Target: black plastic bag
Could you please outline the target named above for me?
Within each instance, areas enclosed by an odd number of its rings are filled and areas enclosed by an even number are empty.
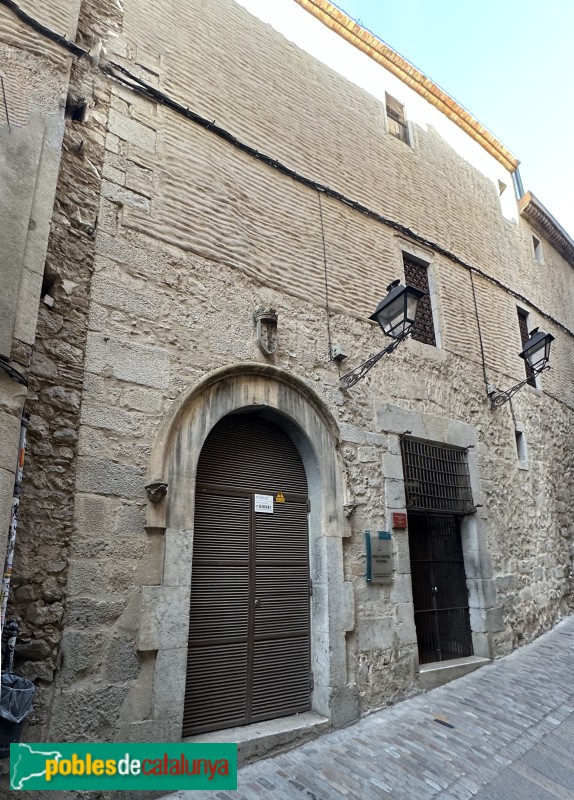
[[[1,677],[0,704],[0,717],[10,722],[19,723],[25,719],[32,711],[32,704],[36,686],[31,681],[27,679],[12,673],[3,673]]]

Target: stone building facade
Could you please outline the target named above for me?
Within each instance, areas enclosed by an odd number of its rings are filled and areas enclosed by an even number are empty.
[[[181,739],[186,693],[195,672],[188,634],[194,571],[194,524],[204,486],[196,483],[199,458],[219,422],[272,424],[292,442],[304,467],[308,494],[308,567],[312,585],[307,629],[311,712],[339,727],[434,680],[446,680],[453,651],[446,646],[432,659],[415,619],[418,561],[415,544],[446,533],[433,527],[440,518],[457,546],[468,605],[463,668],[503,654],[540,634],[571,609],[573,430],[574,242],[531,193],[515,199],[518,162],[479,123],[400,57],[323,0],[197,2],[148,4],[144,15],[138,0],[59,0],[48,10],[22,2],[28,13],[64,38],[59,43],[0,6],[6,85],[19,85],[33,115],[14,105],[21,118],[1,130],[7,146],[3,169],[20,140],[50,138],[49,188],[37,194],[42,170],[30,162],[27,208],[38,206],[38,218],[20,211],[9,244],[36,259],[5,262],[12,292],[9,311],[24,307],[28,316],[12,323],[10,347],[2,350],[28,377],[27,393],[1,374],[3,418],[16,432],[24,398],[30,415],[30,444],[9,612],[21,622],[18,669],[42,687],[29,738],[172,742]],[[389,282],[412,273],[427,282],[426,334],[407,340],[350,390],[343,390],[339,377],[385,345],[380,331],[368,319]],[[422,458],[458,456],[471,494],[465,513],[433,513],[406,471],[408,442],[427,447]],[[521,350],[524,326],[553,333],[552,368],[497,410],[491,407],[492,388],[505,389],[525,378]],[[380,584],[366,582],[365,530],[391,532],[393,577]],[[256,315],[262,309],[277,314],[276,349],[258,346]],[[2,454],[8,510],[15,433]],[[260,485],[281,514],[276,499],[287,487]],[[257,690],[256,657],[246,680]],[[41,303],[42,274],[52,305]],[[343,362],[332,358],[335,346],[349,355]],[[427,608],[440,628],[435,600]]]

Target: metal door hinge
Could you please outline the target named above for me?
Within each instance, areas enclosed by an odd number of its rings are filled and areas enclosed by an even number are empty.
[[[309,513],[311,509],[311,505],[310,500],[311,499],[307,498],[307,512]]]
[[[308,586],[309,584],[309,596],[312,596],[313,594],[313,584],[312,579],[309,579]]]
[[[311,671],[309,678],[310,682],[310,689],[313,690],[314,688],[314,675]]]

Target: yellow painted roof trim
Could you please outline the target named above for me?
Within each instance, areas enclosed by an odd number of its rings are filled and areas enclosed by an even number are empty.
[[[301,6],[323,23],[396,76],[444,114],[477,142],[505,168],[511,172],[517,168],[520,162],[485,128],[466,110],[422,73],[388,46],[345,14],[339,8],[325,0],[294,0]]]

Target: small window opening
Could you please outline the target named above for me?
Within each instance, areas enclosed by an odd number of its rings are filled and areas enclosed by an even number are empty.
[[[42,282],[41,291],[41,302],[51,308],[54,304],[54,291],[57,280],[57,275],[48,269],[45,269]]]
[[[388,130],[391,135],[407,144],[410,144],[409,140],[408,127],[403,105],[387,93],[385,93],[386,110]]]
[[[498,181],[499,195],[501,196],[506,189],[507,188],[507,184],[499,180]]]
[[[540,241],[537,237],[533,236],[532,237],[533,248],[535,260],[540,264],[544,264],[544,258],[543,254],[542,245]]]
[[[69,94],[66,99],[65,118],[73,121],[82,123],[85,119],[87,111],[87,103],[85,97],[78,98]]]
[[[524,466],[527,462],[527,454],[526,439],[523,431],[516,429],[515,432],[515,437],[517,453],[519,462]]]

